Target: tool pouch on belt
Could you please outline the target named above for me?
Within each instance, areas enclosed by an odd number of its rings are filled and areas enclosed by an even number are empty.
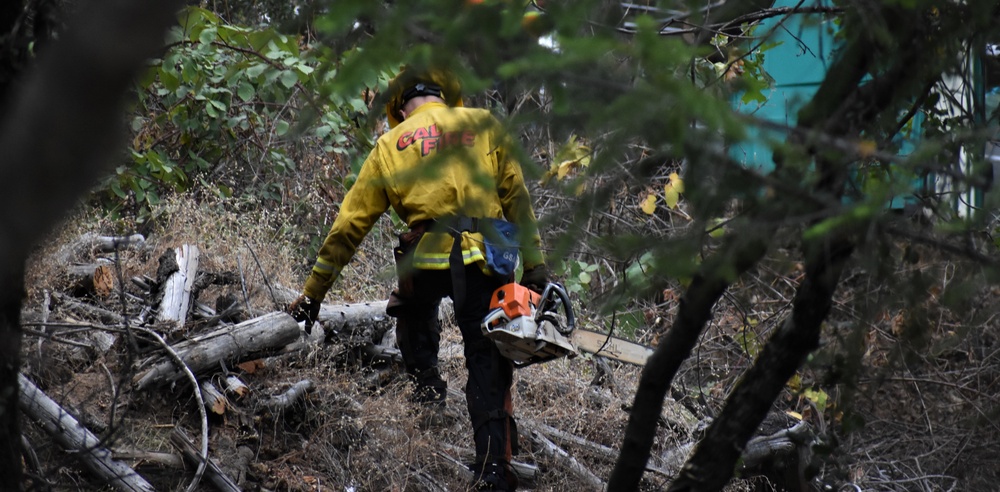
[[[434,220],[435,230],[443,230],[451,235],[454,239],[453,255],[452,262],[461,261],[461,241],[463,232],[482,233],[484,240],[484,247],[487,266],[494,275],[501,278],[506,278],[512,276],[516,268],[519,254],[518,227],[514,224],[505,220],[496,218],[474,218],[463,216],[454,216]],[[461,265],[451,264],[452,269]]]
[[[513,275],[517,265],[519,249],[518,234],[518,227],[512,223],[501,219],[480,219],[480,230],[484,237],[487,265],[494,274],[502,279]]]
[[[410,231],[398,235],[399,245],[392,252],[395,260],[398,280],[397,290],[391,293],[387,303],[386,312],[389,316],[398,317],[405,304],[413,295],[413,276],[414,272],[413,261],[413,252],[427,228],[428,222],[421,222],[414,225]]]

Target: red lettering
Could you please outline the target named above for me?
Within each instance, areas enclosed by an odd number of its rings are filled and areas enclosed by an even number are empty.
[[[397,150],[403,150],[413,143],[412,132],[407,132],[400,136],[397,142]]]
[[[424,128],[419,128],[413,131],[402,134],[397,141],[397,150],[401,151],[418,142],[419,141],[422,155],[426,156],[432,152],[445,147],[458,146],[473,147],[475,144],[476,134],[472,131],[467,130],[454,132],[448,132],[442,133],[436,125],[431,125]]]
[[[421,151],[423,156],[427,156],[432,151],[438,148],[439,138],[424,138],[421,142]]]

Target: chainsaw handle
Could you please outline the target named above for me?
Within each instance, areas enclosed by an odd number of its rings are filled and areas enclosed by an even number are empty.
[[[537,315],[536,320],[540,321],[544,316],[546,304],[550,302],[555,303],[551,298],[553,293],[558,296],[562,303],[566,317],[567,325],[565,329],[558,329],[558,325],[556,322],[557,330],[563,335],[567,335],[571,333],[575,330],[575,316],[567,293],[561,285],[555,282],[549,282],[542,291],[540,304]]]
[[[510,321],[510,319],[502,308],[496,308],[487,314],[482,323],[482,328],[484,334],[494,331],[494,322],[499,320]]]

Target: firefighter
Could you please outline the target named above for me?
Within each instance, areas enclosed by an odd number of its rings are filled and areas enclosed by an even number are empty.
[[[415,384],[414,403],[441,408],[445,403],[447,386],[437,366],[441,328],[438,318],[439,303],[446,295],[454,301],[456,319],[463,338],[468,379],[465,387],[476,455],[472,468],[476,477],[474,487],[481,490],[514,490],[517,484],[509,463],[518,446],[511,405],[512,365],[482,333],[481,326],[494,289],[513,281],[513,265],[496,265],[502,255],[490,254],[488,224],[506,223],[516,226],[524,269],[520,283],[538,291],[548,282],[536,221],[520,166],[511,156],[509,137],[488,110],[463,107],[460,84],[447,70],[416,70],[405,68],[389,84],[386,111],[390,130],[379,138],[343,202],[299,298],[289,306],[289,312],[310,329],[317,318],[321,301],[379,217],[391,207],[410,229],[400,236],[395,252],[399,285],[390,297],[386,312],[397,318],[397,342],[408,374]]]

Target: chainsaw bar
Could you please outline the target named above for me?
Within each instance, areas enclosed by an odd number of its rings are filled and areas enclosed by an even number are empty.
[[[495,343],[501,354],[512,361],[517,368],[565,357],[574,357],[581,351],[644,367],[653,352],[652,348],[603,333],[576,328],[575,319],[568,295],[561,285],[549,282],[540,294],[516,283],[509,283],[494,291],[489,310],[482,323],[483,334]],[[562,315],[556,313],[561,307]]]
[[[580,351],[597,355],[640,366],[644,366],[655,349],[603,333],[577,328],[569,337],[572,344]]]

